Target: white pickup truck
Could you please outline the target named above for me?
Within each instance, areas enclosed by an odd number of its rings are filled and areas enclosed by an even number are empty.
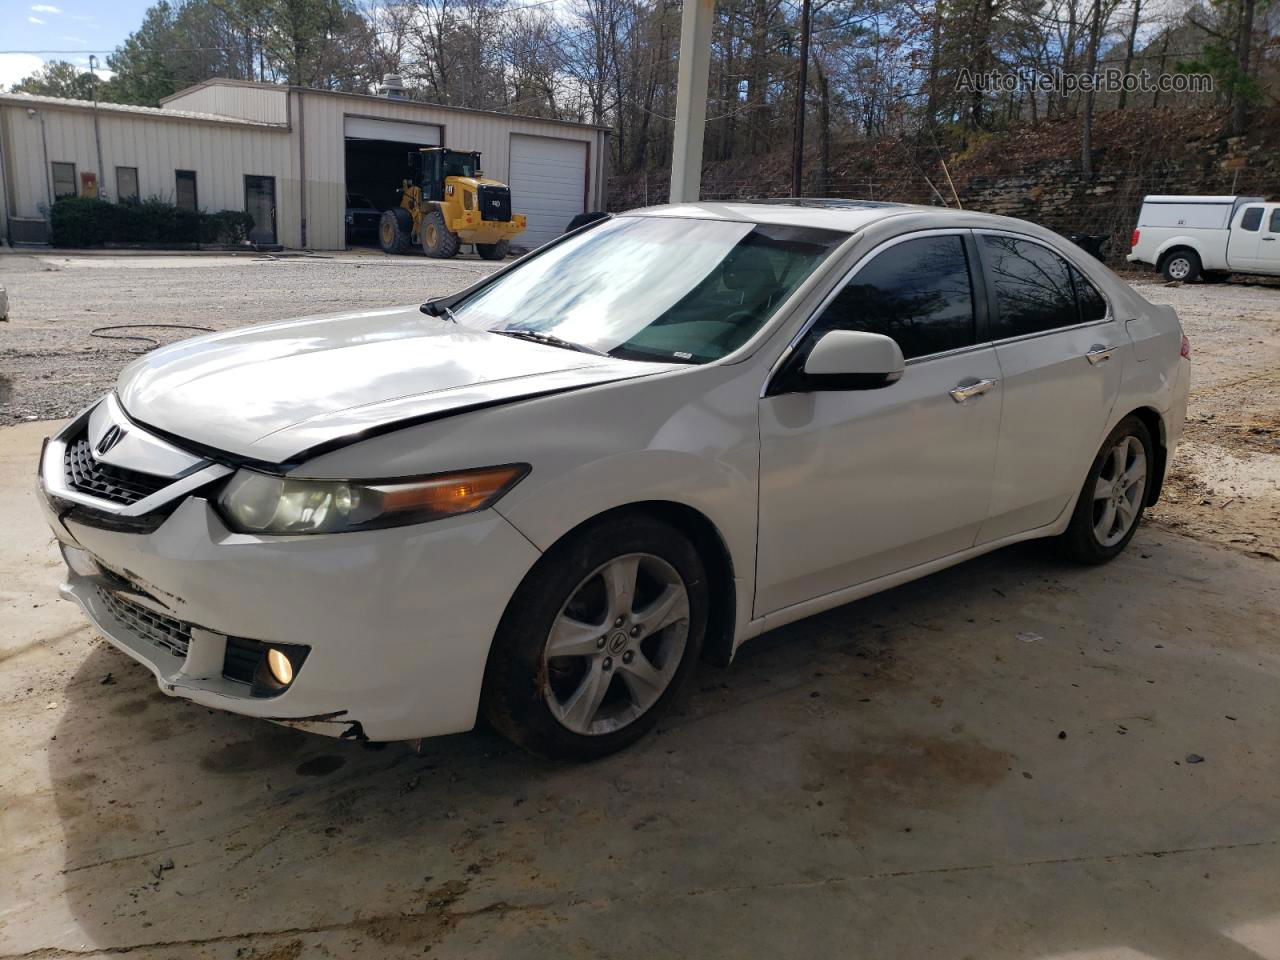
[[[1231,273],[1280,274],[1280,202],[1267,202],[1261,197],[1227,196],[1176,196],[1148,195],[1144,199],[1137,226],[1133,232],[1128,260],[1152,265],[1168,279],[1189,282],[1201,276],[1211,278]]]

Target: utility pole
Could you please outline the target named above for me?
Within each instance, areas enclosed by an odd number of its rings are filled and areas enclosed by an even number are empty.
[[[669,199],[671,203],[695,202],[699,199],[701,171],[706,115],[711,35],[714,16],[714,0],[685,0],[683,7],[678,68],[678,83]]]
[[[96,68],[96,55],[90,53],[89,62],[92,79],[93,110],[94,130],[98,165],[97,199],[102,197],[105,180],[105,172],[103,168],[103,161],[99,119]]]
[[[804,130],[810,31],[811,0],[802,0],[800,41],[799,54],[800,59],[797,86],[793,141],[792,176],[792,186],[791,195],[796,198],[802,196],[802,184],[804,149]]]

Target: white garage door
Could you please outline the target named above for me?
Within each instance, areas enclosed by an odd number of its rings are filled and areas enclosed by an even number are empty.
[[[513,211],[527,215],[527,230],[513,241],[518,245],[535,248],[561,235],[572,218],[584,210],[586,190],[587,144],[583,142],[514,134],[511,139],[510,181]]]
[[[439,125],[346,116],[344,120],[344,134],[349,139],[364,139],[400,142],[422,146],[432,146],[441,144]]]

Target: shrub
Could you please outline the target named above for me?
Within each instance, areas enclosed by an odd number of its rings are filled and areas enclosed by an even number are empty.
[[[211,213],[182,210],[157,197],[119,204],[90,198],[64,197],[55,202],[49,213],[54,247],[83,247],[100,245],[106,242],[160,244],[219,243],[233,245],[244,243],[253,224],[252,216],[244,211],[227,210]]]

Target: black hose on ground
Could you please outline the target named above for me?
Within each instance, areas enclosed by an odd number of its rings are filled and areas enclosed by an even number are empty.
[[[136,354],[141,354],[160,346],[161,342],[158,338],[144,335],[112,334],[105,331],[111,331],[131,329],[162,329],[185,330],[204,332],[214,332],[212,328],[194,325],[155,323],[141,323],[137,324],[106,325],[95,328],[90,331],[90,336],[102,339],[141,341],[149,345],[139,348],[130,348],[128,352]]]

